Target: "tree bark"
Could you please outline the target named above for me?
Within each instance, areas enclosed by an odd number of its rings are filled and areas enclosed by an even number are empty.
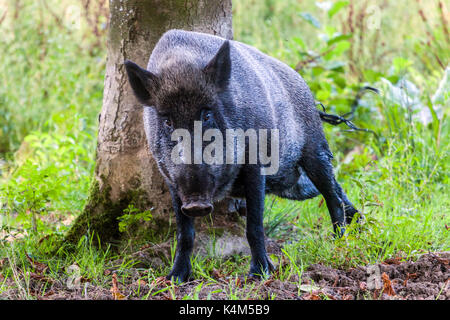
[[[88,231],[95,234],[102,244],[109,242],[121,242],[132,237],[147,241],[157,242],[170,235],[175,224],[168,190],[149,151],[143,128],[142,107],[136,100],[128,83],[123,61],[129,59],[145,67],[154,46],[164,32],[175,28],[210,33],[232,39],[232,23],[231,0],[110,0],[110,21],[107,50],[107,60],[103,104],[99,120],[99,124],[95,176],[92,183],[90,196],[83,212],[76,220],[66,236],[67,241],[75,242]],[[142,211],[150,209],[153,217],[148,223],[138,223],[126,233],[119,232],[117,219],[130,204]],[[214,213],[214,225],[219,227],[234,227],[229,216],[220,213],[237,210],[228,210],[229,203],[223,203]],[[238,227],[234,232],[240,233],[242,228]]]

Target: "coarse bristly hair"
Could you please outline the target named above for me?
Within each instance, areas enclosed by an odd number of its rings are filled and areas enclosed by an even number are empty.
[[[311,92],[302,77],[292,68],[248,45],[208,34],[178,30],[170,30],[164,34],[155,46],[146,69],[141,68],[129,60],[125,62],[130,84],[138,100],[144,105],[144,126],[150,149],[170,190],[177,219],[177,253],[170,277],[185,281],[190,273],[190,256],[195,235],[191,218],[212,213],[214,203],[226,197],[245,198],[247,203],[247,236],[252,253],[250,274],[264,274],[273,269],[265,252],[263,227],[264,197],[267,192],[295,200],[304,200],[322,194],[326,200],[335,232],[339,234],[357,211],[353,206],[335,179],[331,162],[332,156],[323,131],[321,119]],[[275,151],[278,161],[275,172],[269,174],[263,174],[267,164],[258,159],[259,163],[210,164],[202,163],[196,164],[174,163],[171,156],[177,142],[172,141],[171,135],[175,128],[182,128],[192,136],[195,121],[202,121],[202,130],[216,129],[225,137],[227,129],[256,130],[269,130],[277,133],[279,150],[270,150],[271,155]],[[266,148],[271,147],[272,136],[268,136]],[[248,157],[248,140],[244,151]]]

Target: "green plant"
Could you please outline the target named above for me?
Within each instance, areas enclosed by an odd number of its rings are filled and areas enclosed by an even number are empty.
[[[62,219],[67,212],[77,213],[81,211],[83,204],[80,200],[86,199],[93,163],[90,157],[90,150],[85,147],[91,143],[92,137],[88,134],[81,132],[75,134],[65,135],[34,132],[26,137],[24,141],[25,148],[15,155],[19,166],[12,169],[8,180],[0,183],[1,196],[0,201],[3,205],[2,212],[13,220],[13,225],[20,225],[25,229],[30,229],[36,234],[39,226],[41,232],[47,233],[51,230],[58,230],[60,225],[52,226],[43,222],[41,218],[45,215],[50,214],[58,216]]]
[[[119,230],[120,232],[124,232],[132,225],[137,223],[141,223],[143,221],[149,221],[152,219],[152,215],[150,210],[147,210],[143,212],[140,212],[140,210],[136,208],[132,205],[130,205],[124,210],[124,214],[122,216],[118,217],[119,223]]]
[[[448,233],[450,200],[448,196],[449,174],[449,65],[448,20],[444,1],[357,1],[233,0],[234,39],[250,44],[296,68],[310,86],[316,99],[326,106],[327,112],[342,115],[351,110],[359,88],[369,85],[380,89],[380,95],[367,94],[360,98],[352,121],[359,127],[373,130],[377,135],[359,132],[347,132],[345,126],[323,125],[335,159],[334,164],[337,178],[363,217],[362,225],[354,223],[347,227],[343,238],[333,238],[329,214],[321,196],[300,203],[269,196],[265,199],[265,234],[282,245],[282,253],[269,255],[277,269],[269,280],[295,285],[292,294],[311,293],[313,285],[305,285],[300,277],[308,266],[318,263],[342,269],[379,262],[391,257],[414,258],[418,253],[450,250]],[[157,284],[170,272],[171,262],[152,268],[137,263],[127,252],[113,253],[108,246],[104,250],[95,246],[99,241],[90,233],[73,246],[60,242],[69,223],[84,208],[94,164],[98,113],[101,105],[106,49],[103,42],[106,1],[7,1],[7,14],[0,10],[0,30],[2,34],[0,68],[0,296],[34,300],[46,296],[51,283],[64,284],[71,276],[71,266],[78,272],[77,277],[90,283],[82,297],[93,288],[110,294],[112,269],[125,287],[133,274],[146,279],[148,284],[138,287],[134,296],[144,299],[157,297],[193,299],[212,298],[217,293],[230,299],[263,299],[258,290],[265,282],[256,284],[241,278],[248,272],[249,256],[233,255],[224,260],[212,250],[192,258],[193,277],[199,280],[190,292],[181,291],[173,284]],[[126,234],[135,223],[152,222],[151,211],[141,212],[130,206],[119,219],[119,228]],[[27,256],[48,266],[44,280],[38,287],[31,275],[36,271]],[[71,19],[62,19],[73,4],[81,9],[80,28],[71,27]],[[174,258],[176,237],[168,234],[171,239],[171,260]],[[269,298],[278,298],[276,291],[269,293]],[[373,299],[365,294],[361,298]]]

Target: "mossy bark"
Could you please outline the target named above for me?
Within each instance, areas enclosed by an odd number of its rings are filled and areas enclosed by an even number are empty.
[[[226,38],[232,38],[231,0],[110,0],[110,22],[108,38],[108,54],[104,87],[103,107],[100,113],[95,175],[92,184],[91,193],[83,212],[75,221],[66,238],[69,242],[75,242],[82,236],[89,232],[94,233],[103,244],[113,242],[120,243],[132,237],[144,240],[148,239],[149,234],[160,240],[162,234],[170,234],[174,229],[173,214],[168,190],[148,149],[142,122],[142,108],[133,95],[128,83],[123,63],[127,58],[145,67],[155,44],[165,31],[175,28],[216,34]],[[130,204],[142,210],[151,209],[153,217],[151,221],[130,228],[133,234],[119,232],[117,219]],[[214,230],[220,230],[227,226],[235,229],[233,233],[243,233],[242,226],[232,226],[229,222],[231,217],[222,215],[229,210],[226,202],[214,214]],[[199,229],[205,228],[209,224],[199,223]]]

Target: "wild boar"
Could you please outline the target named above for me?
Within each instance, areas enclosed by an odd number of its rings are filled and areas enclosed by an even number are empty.
[[[263,222],[264,200],[266,193],[295,200],[304,200],[322,194],[325,199],[335,231],[341,231],[357,211],[347,197],[334,177],[331,161],[333,157],[324,134],[320,117],[313,96],[303,78],[290,67],[246,44],[207,34],[177,30],[170,30],[163,35],[154,48],[145,70],[129,60],[124,62],[130,84],[137,99],[144,107],[144,126],[151,152],[170,190],[177,223],[177,249],[173,268],[167,278],[182,281],[187,280],[191,272],[190,257],[194,242],[193,218],[212,213],[215,202],[227,197],[246,199],[247,213],[246,233],[252,256],[250,270],[251,275],[265,275],[274,269],[265,251]]]

